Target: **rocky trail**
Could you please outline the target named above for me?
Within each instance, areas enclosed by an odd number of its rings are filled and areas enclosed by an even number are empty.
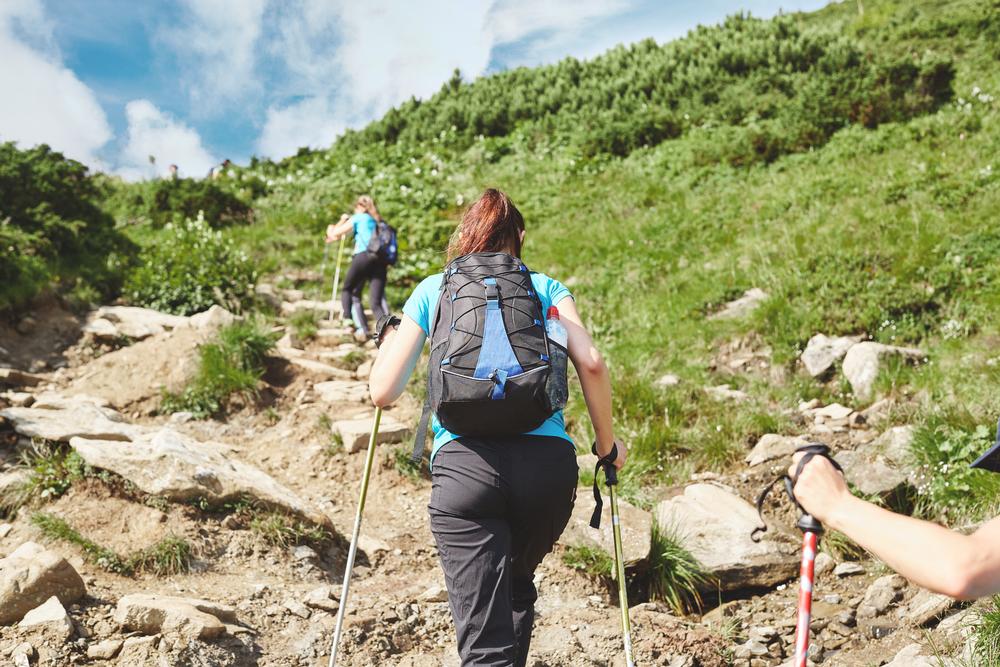
[[[219,307],[186,319],[138,309],[104,307],[80,319],[51,304],[0,333],[0,495],[23,486],[32,473],[19,463],[23,454],[51,442],[75,452],[91,471],[48,502],[23,507],[0,526],[0,659],[14,665],[326,665],[359,483],[372,413],[365,382],[374,350],[353,340],[350,331],[322,322],[314,339],[303,342],[287,327],[269,361],[259,400],[235,406],[224,420],[200,420],[187,413],[158,414],[161,391],[178,389],[193,371],[198,347],[234,318]],[[771,529],[759,545],[749,539],[758,519],[751,503],[757,491],[783,468],[798,443],[817,438],[833,446],[861,493],[892,500],[919,484],[919,471],[908,468],[904,453],[913,429],[884,426],[893,401],[877,401],[864,411],[815,401],[801,404],[793,416],[799,435],[765,434],[747,454],[746,467],[730,474],[699,473],[686,485],[657,491],[658,502],[648,510],[623,506],[628,558],[638,572],[649,555],[651,521],[677,527],[688,546],[719,583],[704,593],[704,615],[674,616],[662,602],[632,601],[637,664],[677,667],[764,666],[788,663],[794,632],[799,540],[790,507],[775,495],[767,506]],[[458,665],[446,592],[426,514],[431,482],[397,463],[398,452],[406,453],[419,410],[417,399],[406,397],[386,412],[365,514],[340,665]],[[812,660],[823,665],[929,665],[966,647],[971,613],[946,598],[919,591],[863,555],[844,560],[823,552],[818,560]],[[538,572],[537,618],[529,666],[623,665],[616,598],[607,583],[567,565],[560,555],[575,545],[608,550],[611,528],[598,533],[587,526],[594,501],[582,486],[571,526]],[[192,546],[191,570],[180,574],[116,573],[84,546],[46,536],[33,517],[38,511],[61,519],[92,543],[118,554],[139,553],[171,535]],[[815,378],[841,370],[860,394],[869,391],[880,360],[892,355],[919,359],[921,351],[820,336],[811,341],[801,362]],[[735,373],[768,372],[769,353],[750,341],[723,348],[716,363]],[[302,308],[325,312],[329,304],[308,301],[300,291],[257,286],[287,316]],[[275,516],[301,529],[280,543],[259,526]],[[724,385],[704,389],[720,401],[747,400],[742,392]],[[728,316],[740,316],[754,304],[741,301]],[[592,457],[584,456],[580,468],[593,467]]]

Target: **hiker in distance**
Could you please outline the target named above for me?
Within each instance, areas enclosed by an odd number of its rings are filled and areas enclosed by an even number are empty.
[[[372,311],[377,321],[389,311],[385,296],[388,264],[375,253],[369,251],[369,246],[382,218],[371,196],[363,195],[357,199],[353,215],[343,214],[338,223],[329,225],[326,231],[326,243],[333,243],[349,233],[353,234],[354,243],[351,263],[346,274],[341,294],[342,316],[358,331],[358,340],[366,340],[370,336],[368,323],[361,300],[364,283],[369,282],[369,297]]]
[[[805,510],[828,527],[842,532],[912,582],[929,590],[956,598],[969,600],[1000,593],[1000,517],[992,519],[970,534],[961,534],[934,523],[894,513],[852,495],[842,474],[824,457],[813,457],[795,480],[794,495]],[[997,444],[975,462],[973,466],[1000,473],[1000,437]],[[788,474],[793,480],[801,454],[796,454]]]
[[[490,188],[467,210],[449,245],[447,268],[421,281],[405,304],[402,318],[387,316],[376,329],[380,349],[370,375],[370,395],[377,406],[387,406],[402,394],[427,339],[431,339],[427,405],[433,409],[432,490],[428,511],[445,578],[463,666],[522,666],[526,664],[537,596],[533,573],[568,523],[575,499],[578,475],[575,448],[564,427],[566,352],[555,342],[561,336],[578,373],[596,437],[596,453],[622,468],[628,449],[614,438],[609,369],[585,328],[568,288],[547,275],[529,272],[520,259],[526,228],[521,214],[505,193]],[[423,431],[420,427],[415,457],[422,454]]]

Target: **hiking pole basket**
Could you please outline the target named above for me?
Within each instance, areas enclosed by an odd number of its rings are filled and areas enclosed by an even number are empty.
[[[329,667],[334,667],[338,650],[347,608],[350,578],[356,556],[363,512],[372,469],[382,411],[382,407],[377,407],[375,413],[367,451],[359,498],[353,531],[345,569],[340,601],[329,663]]]
[[[831,457],[829,447],[820,443],[811,443],[797,448],[795,452],[804,454],[797,465],[794,478],[784,475],[777,478],[765,487],[757,499],[757,508],[763,524],[752,532],[751,539],[755,542],[759,540],[759,535],[768,529],[763,517],[762,508],[767,495],[777,482],[783,481],[786,493],[791,500],[800,510],[800,516],[796,525],[803,534],[802,557],[800,567],[800,583],[793,667],[806,667],[808,654],[812,596],[814,580],[814,566],[819,540],[824,530],[822,524],[799,504],[794,494],[794,484],[804,468],[812,458],[817,456],[828,459],[836,469],[843,472],[841,466]]]
[[[333,321],[336,301],[336,297],[339,285],[343,252],[346,236],[342,236],[338,248],[335,260],[335,270],[331,293],[331,304],[328,321]]]
[[[606,483],[609,492],[612,518],[612,525],[615,559],[615,577],[617,581],[626,667],[635,667],[633,656],[628,602],[619,512],[616,488],[618,482],[617,475],[617,469],[614,463],[618,455],[617,446],[613,446],[611,452],[597,462],[597,468],[604,470]],[[594,493],[596,504],[595,511],[591,521],[591,526],[599,529],[602,503],[597,483],[597,472],[595,471]],[[596,456],[596,442],[592,450]]]

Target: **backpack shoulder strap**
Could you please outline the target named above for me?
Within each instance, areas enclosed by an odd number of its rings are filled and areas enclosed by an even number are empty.
[[[410,460],[415,464],[419,464],[422,460],[426,442],[426,436],[429,426],[430,416],[432,411],[431,407],[429,387],[429,377],[428,380],[428,394],[423,407],[421,415],[415,434],[414,445]],[[429,339],[433,341],[433,335],[437,322],[437,316],[439,311],[441,296],[444,293],[446,284],[446,275],[442,277],[441,285],[439,289],[438,298],[436,302],[430,318],[430,331]]]

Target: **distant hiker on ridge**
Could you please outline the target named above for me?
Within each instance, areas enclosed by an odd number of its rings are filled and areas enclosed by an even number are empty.
[[[326,242],[331,243],[352,232],[354,238],[353,257],[345,278],[341,294],[342,314],[348,325],[353,324],[360,340],[369,338],[369,326],[362,304],[361,295],[365,282],[369,282],[369,295],[372,311],[377,321],[389,311],[385,296],[388,264],[383,258],[369,249],[382,218],[371,196],[363,195],[357,199],[353,215],[343,214],[338,223],[327,227]]]
[[[463,666],[524,666],[527,661],[537,595],[533,580],[535,570],[567,525],[574,505],[578,476],[575,448],[564,427],[567,353],[578,373],[596,437],[596,453],[620,469],[626,461],[627,448],[615,439],[612,421],[611,387],[607,366],[585,328],[569,289],[553,278],[529,271],[520,258],[526,230],[521,214],[505,193],[490,188],[467,210],[450,243],[446,271],[429,276],[417,286],[403,308],[402,319],[386,314],[375,329],[379,352],[370,375],[370,393],[376,406],[387,406],[402,394],[429,337],[431,342],[428,375],[428,403],[418,431],[415,457],[422,456],[425,421],[433,410],[432,492],[428,510],[444,573]]]

